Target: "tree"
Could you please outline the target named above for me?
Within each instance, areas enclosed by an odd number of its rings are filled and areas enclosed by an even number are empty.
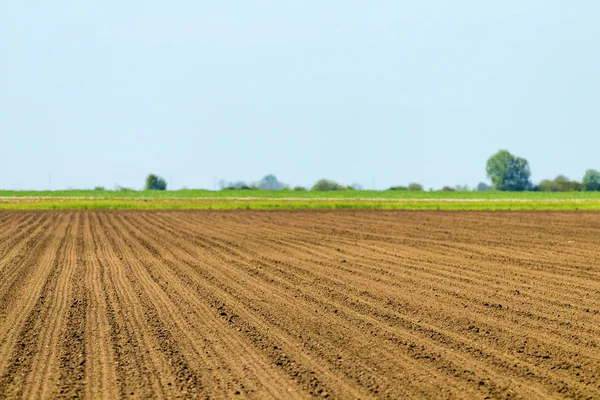
[[[286,185],[278,181],[275,175],[271,174],[269,174],[256,184],[257,187],[262,190],[280,190],[284,188],[285,186]]]
[[[504,191],[523,191],[527,189],[529,185],[529,180],[531,173],[528,161],[523,158],[517,157],[513,155],[506,150],[501,150],[488,159],[486,166],[486,172],[488,177],[492,182],[496,190]]]
[[[166,181],[162,178],[154,174],[151,174],[147,176],[146,181],[145,190],[165,190],[167,189],[167,185]]]
[[[477,186],[477,191],[488,191],[492,190],[492,187],[491,187],[485,183],[484,182],[480,182]]]
[[[588,169],[585,174],[582,181],[583,190],[588,191],[600,191],[600,172],[592,169]]]
[[[321,179],[310,189],[313,191],[331,191],[342,190],[346,189],[345,187],[333,181],[325,179]]]

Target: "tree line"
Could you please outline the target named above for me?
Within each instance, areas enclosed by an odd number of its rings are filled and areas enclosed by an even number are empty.
[[[529,163],[526,159],[516,156],[505,150],[500,150],[489,158],[486,164],[486,172],[488,177],[492,183],[492,189],[503,191],[542,191],[557,192],[580,191],[600,191],[600,172],[593,169],[588,169],[585,173],[581,182],[568,179],[565,175],[560,175],[552,180],[547,179],[543,180],[538,184],[534,184],[530,181],[531,171]]]
[[[227,182],[223,180],[219,181],[219,188],[222,190],[279,190],[302,191],[326,191],[349,190],[359,190],[362,188],[357,184],[346,186],[342,185],[332,180],[322,179],[316,182],[310,189],[302,186],[296,186],[292,187],[278,180],[275,175],[269,174],[257,182],[250,184],[243,181],[231,182]]]
[[[531,170],[529,162],[525,159],[514,155],[506,150],[500,150],[488,159],[485,170],[491,184],[480,182],[473,190],[482,191],[496,190],[501,191],[532,191],[555,192],[584,191],[600,191],[600,171],[592,169],[586,171],[581,182],[572,180],[561,174],[552,180],[546,179],[536,184],[530,182]],[[291,187],[280,181],[273,174],[269,174],[257,182],[247,183],[243,181],[229,182],[223,180],[219,181],[219,190],[263,190],[318,191],[362,190],[362,186],[356,183],[348,186],[343,185],[328,179],[322,179],[316,182],[310,189],[302,186]],[[154,174],[149,174],[146,179],[145,190],[167,190],[167,184],[165,179]],[[406,186],[392,186],[387,190],[402,191],[424,191],[424,187],[418,183],[411,183]],[[470,191],[467,185],[444,186],[441,191]]]
[[[269,174],[257,182],[249,183],[242,181],[228,182],[224,180],[219,180],[218,185],[220,190],[269,190],[310,191],[325,191],[348,190],[362,190],[362,186],[356,183],[349,186],[345,186],[331,180],[326,179],[322,179],[316,182],[310,189],[302,186],[296,186],[292,187],[278,180],[275,175]],[[144,190],[167,190],[167,183],[165,179],[154,174],[149,174],[146,179]],[[105,188],[98,188],[103,190]]]

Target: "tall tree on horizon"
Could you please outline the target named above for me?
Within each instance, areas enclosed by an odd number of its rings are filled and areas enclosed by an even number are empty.
[[[489,158],[486,165],[486,172],[488,177],[491,181],[496,189],[502,191],[523,191],[528,189],[531,173],[529,164],[527,160],[523,158],[515,156],[506,150],[500,150]]]

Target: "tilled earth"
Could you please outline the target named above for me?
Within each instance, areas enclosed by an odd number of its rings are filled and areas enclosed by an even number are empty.
[[[313,211],[273,212],[72,212],[0,212],[0,398],[310,398],[600,398],[600,213],[541,213]]]

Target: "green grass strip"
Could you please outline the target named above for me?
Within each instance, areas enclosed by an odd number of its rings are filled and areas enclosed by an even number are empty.
[[[527,210],[562,211],[574,211],[579,210],[600,211],[600,200],[536,200],[532,201],[514,200],[451,200],[404,200],[400,201],[378,200],[308,200],[256,199],[252,200],[228,199],[168,200],[158,199],[24,199],[0,199],[0,210],[235,210],[239,209],[262,210],[298,210],[305,209],[328,210],[451,210],[484,211]]]
[[[600,192],[505,192],[493,191],[485,192],[401,191],[377,191],[367,190],[355,191],[351,190],[320,192],[283,190],[279,191],[249,190],[227,190],[219,191],[197,190],[159,191],[144,191],[122,190],[113,191],[101,190],[31,191],[0,191],[0,199],[19,199],[23,198],[46,199],[54,199],[71,198],[75,199],[128,200],[136,199],[143,200],[163,200],[230,199],[259,199],[270,200],[277,199],[316,200],[326,200],[330,199],[343,200],[452,200],[532,200],[540,201],[549,200],[600,200]]]

